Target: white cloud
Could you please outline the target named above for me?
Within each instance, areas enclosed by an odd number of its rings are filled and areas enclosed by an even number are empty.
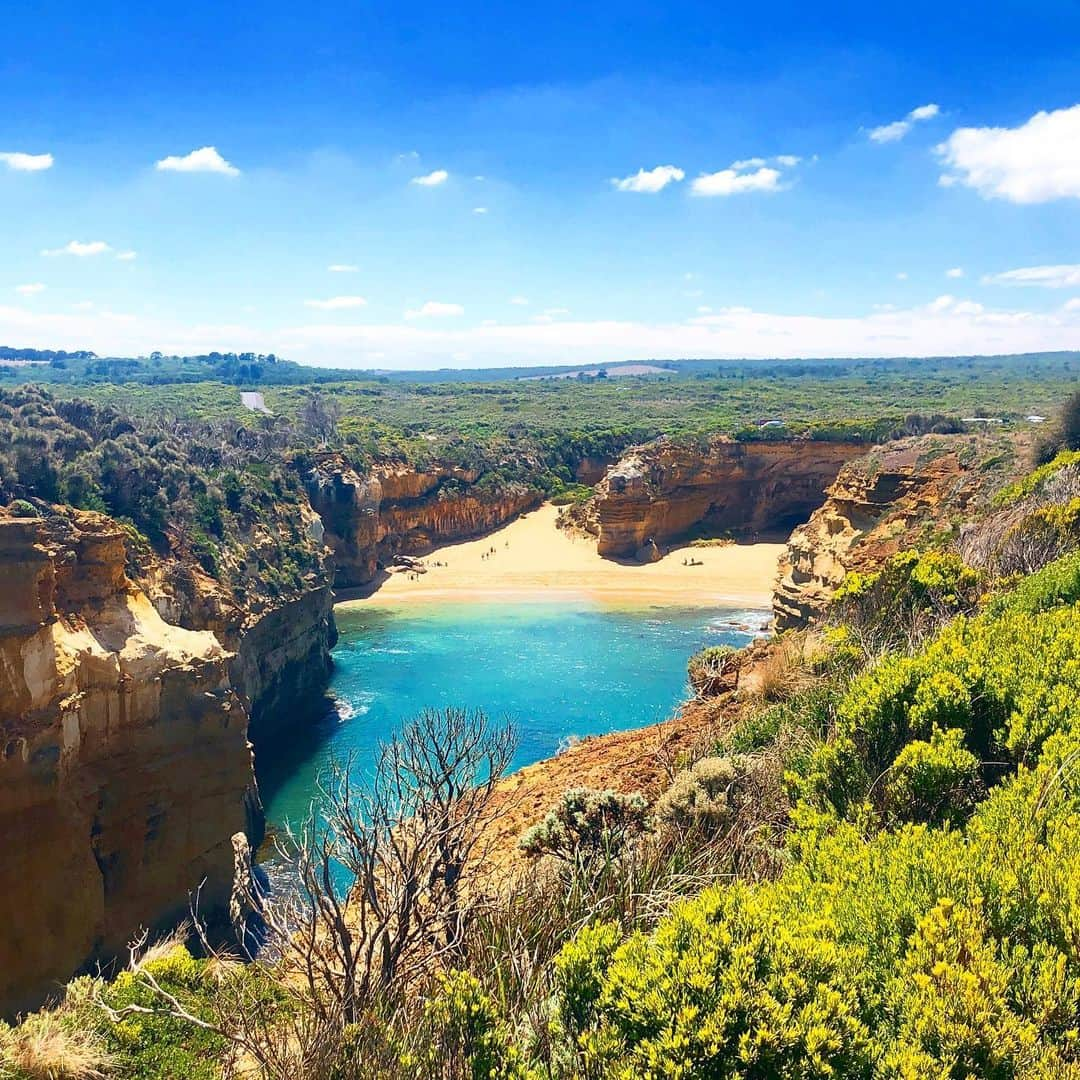
[[[38,310],[32,305],[0,307],[0,340],[46,342],[51,348],[89,348],[102,355],[136,355],[158,349],[166,353],[197,353],[212,350],[273,352],[308,363],[369,367],[406,368],[438,368],[453,362],[453,356],[468,354],[474,366],[609,362],[613,355],[630,361],[676,356],[739,357],[920,356],[996,354],[1073,349],[1080,338],[1080,306],[1046,312],[1019,310],[961,311],[961,300],[947,310],[934,313],[926,305],[893,311],[869,311],[842,316],[779,313],[731,308],[677,322],[653,322],[617,319],[504,323],[493,326],[315,321],[270,330],[253,325],[183,324],[146,316],[108,317],[98,311],[61,313]]]
[[[949,268],[945,273],[945,277],[952,279],[959,279],[964,277],[965,275],[963,268],[959,267]]]
[[[909,119],[917,122],[933,118],[939,115],[940,109],[937,104],[931,103],[926,105],[917,107],[909,113]]]
[[[956,298],[949,294],[945,294],[938,297],[928,305],[928,309],[932,312],[938,313],[946,311],[956,303]]]
[[[1038,113],[1016,128],[987,127],[957,129],[936,150],[949,171],[940,180],[945,187],[960,184],[972,188],[985,198],[1001,198],[1019,204],[1041,203],[1061,198],[1080,198],[1080,103],[1069,108]]]
[[[801,162],[801,158],[796,155],[778,155],[775,159],[776,162],[783,167],[790,168],[797,166]]]
[[[1060,264],[1020,268],[995,274],[983,276],[983,284],[992,284],[1014,286],[1038,286],[1052,288],[1065,288],[1080,287],[1080,264]]]
[[[623,178],[612,178],[611,183],[617,190],[626,192],[649,193],[657,193],[673,182],[678,182],[684,180],[685,174],[683,170],[671,165],[661,165],[649,170],[639,169],[637,173]]]
[[[26,296],[32,296],[43,292],[47,287],[41,283],[30,283],[16,286],[15,290],[19,295]]]
[[[488,213],[488,207],[478,206],[473,209],[473,213],[477,215],[484,215]]]
[[[447,171],[443,169],[437,169],[428,174],[412,178],[410,183],[414,185],[426,187],[434,187],[442,184],[447,180],[449,175]]]
[[[368,300],[361,296],[338,296],[323,300],[304,300],[305,306],[316,309],[327,311],[353,309],[366,306]]]
[[[127,250],[117,253],[116,258],[121,261],[133,261],[137,259],[137,252],[133,250]]]
[[[940,109],[937,104],[931,103],[911,109],[904,119],[895,121],[873,128],[868,132],[868,136],[871,140],[880,144],[895,142],[905,137],[910,131],[915,123],[931,119],[939,115]]]
[[[1064,304],[1063,309],[1066,312],[1080,312],[1080,296],[1069,300]]]
[[[0,152],[0,162],[13,171],[35,172],[50,169],[54,163],[53,155],[49,153],[41,154],[30,154],[22,152]]]
[[[701,305],[696,308],[697,314],[702,315],[711,314],[713,310],[712,307],[705,305]]]
[[[518,306],[526,306],[529,304],[529,300],[525,296],[517,295],[510,298],[509,303]]]
[[[734,166],[714,173],[699,175],[692,183],[692,193],[701,196],[725,196],[753,192],[773,192],[779,190],[780,171],[769,167],[760,167],[751,172],[739,172]]]
[[[745,159],[734,162],[731,166],[732,170],[740,171],[759,168],[766,165],[766,159],[758,157]]]
[[[337,264],[332,264],[327,267],[328,272],[337,273],[354,273],[359,272],[359,266],[352,264],[335,263]]]
[[[182,156],[168,156],[156,162],[155,168],[160,171],[169,171],[189,173],[200,172],[216,173],[235,177],[240,174],[240,170],[224,159],[215,146],[206,146]]]
[[[902,281],[908,280],[909,276],[907,272],[902,271],[896,273],[896,279]]]
[[[420,156],[419,151],[411,150],[396,155],[395,160],[399,162],[414,161],[419,160]]]
[[[879,143],[888,143],[900,140],[911,130],[912,125],[909,121],[901,120],[882,125],[872,129],[869,133],[869,138],[873,141]]]
[[[418,309],[407,310],[406,319],[414,319],[434,317],[450,317],[464,315],[464,308],[459,304],[431,301],[427,301]]]
[[[1006,270],[1001,273],[988,273],[983,280],[983,285],[1040,285],[1044,288],[1074,288],[1080,284],[1080,262],[1064,262],[1060,265],[1048,267],[1023,267],[1017,270]]]
[[[102,254],[111,250],[110,245],[103,241],[82,242],[73,240],[63,247],[55,249],[46,249],[41,252],[42,256],[53,257],[63,255],[72,255],[78,257],[87,257]]]

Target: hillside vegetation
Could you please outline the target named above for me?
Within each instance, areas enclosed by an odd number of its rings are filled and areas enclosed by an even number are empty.
[[[326,779],[327,803],[288,850],[297,868],[297,887],[269,901],[260,933],[267,946],[248,963],[203,941],[136,948],[130,967],[111,980],[88,976],[71,984],[56,1005],[0,1033],[7,1069],[21,1080],[49,1076],[539,1078],[858,1078],[862,1080],[1061,1080],[1080,1077],[1080,540],[1080,464],[1072,422],[1080,411],[1076,396],[1024,479],[1006,488],[960,532],[899,553],[874,573],[850,576],[821,628],[791,631],[755,653],[709,652],[690,663],[696,703],[716,720],[698,750],[669,763],[671,784],[650,806],[643,797],[577,788],[522,838],[530,870],[515,881],[493,880],[482,840],[497,779],[511,755],[512,732],[453,710],[416,719],[387,747],[362,797],[345,770]],[[336,887],[343,866],[357,885],[346,897]]]

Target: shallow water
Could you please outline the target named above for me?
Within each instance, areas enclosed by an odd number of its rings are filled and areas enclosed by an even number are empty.
[[[316,791],[316,778],[332,759],[352,753],[359,769],[371,767],[379,741],[423,709],[449,706],[482,709],[493,719],[512,718],[520,731],[514,769],[555,754],[568,739],[645,725],[668,717],[687,692],[686,665],[689,656],[705,645],[746,643],[751,637],[768,623],[767,611],[654,608],[627,610],[560,601],[429,605],[402,609],[338,608],[339,637],[327,713],[318,723],[289,737],[288,742],[257,754],[257,772],[270,824],[302,821]]]

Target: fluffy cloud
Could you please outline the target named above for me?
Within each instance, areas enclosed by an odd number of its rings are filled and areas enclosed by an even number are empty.
[[[43,283],[31,283],[16,286],[15,290],[19,295],[26,296],[30,296],[35,295],[44,291],[46,287]]]
[[[945,276],[951,279],[959,279],[964,277],[964,270],[960,267],[949,268],[945,273]]]
[[[137,252],[133,250],[127,250],[117,253],[116,258],[121,261],[133,261],[137,259]]]
[[[915,123],[931,119],[939,115],[940,109],[937,104],[931,103],[912,109],[905,118],[873,128],[868,133],[868,137],[873,141],[879,143],[888,143],[897,141],[905,137],[910,131]]]
[[[692,183],[692,193],[699,196],[726,196],[754,192],[770,192],[779,190],[781,172],[774,168],[761,166],[747,172],[740,171],[736,166],[743,165],[743,162],[736,162],[732,167],[710,174],[700,174]]]
[[[619,319],[505,323],[487,326],[322,321],[270,330],[250,325],[186,325],[142,315],[135,317],[97,311],[56,313],[30,306],[0,306],[0,340],[40,341],[54,348],[89,348],[103,355],[136,355],[156,349],[178,354],[222,350],[275,352],[305,363],[397,368],[438,368],[452,362],[453,356],[468,354],[472,365],[600,363],[612,359],[645,360],[668,356],[740,357],[916,356],[994,354],[1072,349],[1080,338],[1080,304],[1046,313],[1021,310],[978,310],[969,301],[957,300],[943,310],[931,311],[926,305],[891,311],[870,311],[842,316],[779,313],[738,308],[719,309],[688,321],[652,322]]]
[[[985,275],[982,283],[1015,286],[1037,286],[1053,288],[1065,288],[1080,287],[1080,264],[1060,264],[1020,268],[991,275]]]
[[[63,247],[55,249],[48,249],[41,251],[43,256],[52,257],[64,255],[72,255],[78,257],[87,257],[102,254],[111,250],[110,245],[103,241],[82,242],[74,240]]]
[[[411,179],[410,183],[414,185],[425,187],[433,187],[443,184],[447,180],[449,175],[447,171],[443,169],[439,169],[425,175],[415,177]]]
[[[474,207],[473,212],[476,215],[484,215],[488,213],[488,207],[479,206],[478,207]]]
[[[462,306],[457,304],[432,301],[427,301],[419,308],[406,311],[406,318],[410,319],[459,316],[465,314]]]
[[[366,306],[367,302],[366,297],[355,296],[339,296],[321,300],[304,300],[305,306],[316,309],[329,311],[338,310],[354,309]]]
[[[1036,114],[1016,128],[990,127],[957,129],[936,149],[947,170],[940,179],[944,187],[959,184],[972,188],[985,198],[1001,198],[1019,204],[1040,203],[1062,198],[1080,198],[1080,103],[1069,108]]]
[[[160,171],[170,171],[188,173],[202,172],[215,173],[234,177],[240,175],[240,170],[224,159],[214,146],[206,146],[182,156],[168,156],[156,162],[155,168]]]
[[[639,169],[637,173],[623,178],[612,178],[611,183],[617,190],[626,192],[649,193],[656,193],[660,191],[671,183],[683,180],[685,175],[683,169],[670,165],[659,165],[650,170]]]
[[[17,171],[33,172],[46,170],[52,167],[54,163],[53,154],[30,154],[22,152],[0,152],[0,162],[12,170]]]
[[[328,265],[328,271],[334,273],[355,273],[359,271],[359,266],[352,264],[344,264],[339,263]]]

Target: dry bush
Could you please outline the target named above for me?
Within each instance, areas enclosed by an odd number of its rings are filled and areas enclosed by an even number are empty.
[[[259,959],[246,968],[215,948],[195,917],[215,982],[209,1015],[197,1015],[163,986],[146,964],[133,955],[132,970],[154,997],[154,1006],[130,1005],[108,1012],[115,1022],[137,1013],[164,1013],[221,1036],[234,1047],[227,1072],[285,1080],[321,1080],[339,1070],[342,1061],[359,1062],[374,1076],[393,1068],[398,1056],[387,1037],[436,972],[461,963],[467,931],[478,913],[479,877],[484,861],[479,845],[495,813],[492,796],[512,757],[517,738],[510,726],[491,727],[483,714],[451,709],[425,712],[381,748],[373,775],[360,787],[348,762],[332,770],[321,786],[323,798],[297,836],[285,839],[281,850],[295,871],[293,886],[268,899],[246,894],[235,906],[261,910],[265,942]]]
[[[772,643],[765,658],[757,663],[753,669],[752,696],[766,702],[777,702],[786,700],[809,688],[815,681],[814,668],[825,655],[826,649],[819,634],[810,630],[788,631]]]
[[[27,1018],[17,1027],[0,1035],[0,1075],[7,1075],[9,1069],[28,1080],[97,1080],[106,1076],[112,1061],[101,1040],[95,1033],[75,1026],[62,1008],[55,1010],[44,1010]]]
[[[986,570],[995,575],[1005,577],[1036,572],[1075,546],[1077,537],[1037,512],[1057,506],[1063,507],[1080,497],[1080,467],[1067,464],[1046,480],[1036,492],[1010,505],[992,512],[981,521],[964,527],[956,544],[957,552],[968,565]]]

